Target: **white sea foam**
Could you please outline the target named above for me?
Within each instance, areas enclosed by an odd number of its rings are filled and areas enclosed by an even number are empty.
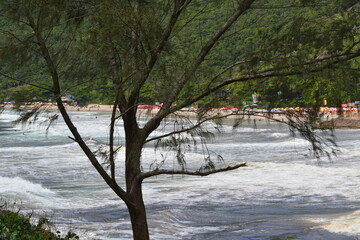
[[[278,138],[289,137],[289,133],[271,133],[269,136],[271,137]]]
[[[231,230],[232,223],[225,220],[217,225],[206,224],[209,219],[192,218],[200,214],[211,212],[215,215],[222,214],[222,210],[215,209],[211,206],[244,206],[251,210],[253,205],[262,206],[276,211],[285,206],[296,206],[296,211],[303,208],[305,213],[313,210],[326,212],[329,208],[334,209],[348,207],[352,209],[358,208],[359,190],[359,142],[357,132],[340,131],[341,140],[339,144],[343,150],[338,159],[318,163],[307,160],[304,156],[307,152],[308,143],[304,139],[290,137],[286,129],[263,125],[256,130],[248,125],[233,132],[231,126],[224,126],[226,133],[219,134],[216,139],[208,142],[208,148],[224,157],[225,163],[233,161],[248,161],[248,167],[212,175],[203,178],[192,176],[167,176],[163,175],[145,180],[143,186],[144,198],[152,219],[152,235],[157,239],[168,239],[174,232],[173,239],[190,239],[194,234],[225,232],[229,231],[229,236],[236,238],[238,229]],[[74,213],[84,211],[98,216],[96,223],[77,215],[80,228],[85,229],[92,236],[96,231],[96,237],[106,239],[106,235],[118,232],[125,233],[124,238],[131,235],[129,221],[120,224],[112,209],[110,214],[108,209],[121,203],[119,199],[106,185],[93,168],[76,143],[70,142],[66,136],[70,135],[63,121],[59,120],[46,137],[43,130],[26,130],[25,134],[1,135],[0,141],[8,141],[9,145],[0,149],[0,169],[7,169],[7,172],[2,171],[0,179],[0,195],[8,198],[21,199],[28,206],[38,209],[58,209],[62,213],[70,215]],[[92,137],[88,142],[94,149],[99,144],[103,144],[108,137],[109,124],[107,116],[100,116],[95,120],[94,115],[74,112],[72,117],[82,135]],[[326,219],[321,224],[335,232],[341,227],[343,232],[352,232],[360,213],[356,212],[343,217]],[[199,145],[197,149],[186,153],[187,167],[191,170],[197,170],[204,161],[204,153]],[[161,161],[162,157],[149,146],[142,151],[143,171],[149,170],[149,165],[156,160]],[[125,147],[118,154],[117,181],[123,185],[124,166],[123,162]],[[163,167],[167,169],[179,168],[174,153],[170,152],[167,160]],[[251,211],[232,215],[236,218],[247,219],[253,216]],[[9,179],[9,176],[21,176],[27,179],[34,179],[43,185],[33,183],[18,177]],[[295,213],[291,211],[284,213],[285,217],[278,211],[280,221]],[[195,207],[186,213],[181,211],[189,206],[201,206],[202,210]],[[261,209],[254,212],[261,218],[266,219],[266,213],[261,213]],[[99,224],[104,218],[109,219],[109,224]],[[159,205],[164,206],[166,210],[157,212]],[[103,207],[107,209],[99,212],[93,209]],[[64,222],[68,221],[72,216],[64,216]],[[123,133],[121,129],[118,137],[123,140]],[[298,232],[301,226],[297,230],[294,223],[294,232]],[[10,119],[15,116],[10,115],[5,118]],[[339,227],[343,223],[351,224]],[[172,206],[181,207],[173,210]]]
[[[178,200],[197,201],[226,202],[230,199],[235,202],[239,201],[243,204],[250,204],[256,202],[282,201],[287,202],[299,201],[301,199],[315,203],[330,199],[335,200],[337,198],[344,200],[355,201],[360,198],[360,193],[355,189],[358,182],[358,170],[350,168],[327,168],[302,164],[288,163],[290,164],[268,163],[249,163],[247,167],[238,169],[230,172],[217,174],[203,178],[186,176],[173,178],[165,178],[160,177],[153,181],[149,189],[145,183],[144,188],[148,199],[152,201],[158,201],[157,195],[161,192],[166,192],[165,196],[168,201]]]
[[[19,116],[19,115],[14,112],[6,111],[5,111],[1,113],[0,116],[0,121],[9,122],[16,120]]]
[[[0,191],[3,193],[9,192],[28,193],[32,193],[42,195],[52,195],[55,193],[50,190],[46,188],[43,187],[39,184],[32,183],[28,181],[18,177],[13,178],[1,177],[0,175]]]
[[[71,149],[78,148],[78,144],[73,142],[74,143],[68,143],[60,144],[52,146],[40,146],[22,147],[13,147],[1,148],[0,151],[2,153],[17,153],[15,152],[23,153],[27,151],[31,151],[33,153],[38,152],[50,152],[49,150],[63,149]]]
[[[276,152],[293,152],[299,150],[306,150],[309,145],[308,141],[303,139],[295,138],[285,139],[284,141],[278,142],[274,141],[260,142],[254,141],[256,142],[247,142],[239,144],[239,143],[233,141],[229,142],[212,143],[208,144],[210,147],[213,146],[214,150],[220,153],[224,148],[225,153],[232,150],[237,151],[233,153],[236,154],[257,153],[261,153],[265,157],[268,155],[264,153],[268,153],[268,154]]]
[[[314,219],[313,221],[317,223],[321,223],[321,225],[317,228],[322,228],[335,233],[344,234],[354,236],[360,236],[360,209],[349,214],[334,218],[328,218]]]
[[[15,198],[15,200],[26,201],[27,203],[31,203],[35,206],[49,206],[49,205],[53,206],[54,204],[53,202],[56,197],[54,192],[49,189],[43,187],[42,185],[30,182],[19,177],[12,178],[4,177],[0,177],[0,193],[2,197],[9,198]]]

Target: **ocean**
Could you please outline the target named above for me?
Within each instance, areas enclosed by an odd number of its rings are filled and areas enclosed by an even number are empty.
[[[340,151],[336,157],[316,159],[309,153],[309,145],[302,137],[292,135],[287,127],[274,122],[260,121],[255,126],[250,122],[245,121],[239,128],[233,129],[231,125],[224,124],[221,131],[213,130],[215,138],[209,139],[204,146],[199,138],[197,146],[189,145],[185,150],[187,169],[194,170],[200,168],[209,153],[218,166],[234,162],[247,162],[248,166],[231,171],[214,174],[206,177],[186,176],[159,176],[145,180],[143,184],[144,200],[146,205],[151,238],[159,240],[281,240],[285,239],[308,240],[324,239],[329,240],[360,240],[360,130],[351,130],[343,129],[335,131],[336,140]],[[131,226],[125,204],[110,190],[75,143],[69,138],[70,134],[61,118],[46,134],[46,127],[37,125],[15,126],[10,123],[17,118],[17,113],[5,110],[0,116],[0,195],[3,201],[17,202],[23,212],[33,212],[38,216],[47,216],[61,230],[73,230],[83,239],[100,239],[123,240],[132,239]],[[79,131],[93,149],[107,142],[109,126],[109,113],[71,112],[71,116]],[[179,168],[172,151],[154,150],[154,144],[149,144],[143,149],[142,160],[143,170],[148,171],[152,165],[160,164],[169,169]],[[124,147],[122,147],[117,158],[118,182],[123,185],[124,166],[123,165]],[[120,121],[117,125],[116,144],[120,146],[125,142]],[[161,130],[169,131],[175,120],[169,119],[166,126],[153,135],[161,134]],[[223,159],[218,161],[218,154]]]

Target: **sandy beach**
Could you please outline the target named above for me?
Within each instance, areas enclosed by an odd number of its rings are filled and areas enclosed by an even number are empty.
[[[360,112],[348,112],[340,115],[334,114],[329,113],[322,116],[323,122],[320,127],[327,127],[332,126],[336,128],[360,128]],[[258,121],[274,121],[272,120],[286,121],[288,116],[284,113],[280,113],[272,114],[270,117],[260,111],[253,113],[255,114],[247,114],[241,111],[238,113],[243,114],[244,119],[248,119]],[[107,112],[111,112],[113,107],[112,105],[104,105],[92,104],[82,108],[68,106],[67,109],[70,111],[92,111],[96,112],[100,111]],[[217,116],[230,115],[225,118],[230,119],[234,119],[239,117],[239,115],[231,115],[235,111],[228,109],[230,110],[219,109],[209,110],[208,115],[211,116]],[[197,109],[185,108],[176,112],[176,115],[191,118],[197,118]],[[139,114],[150,115],[155,115],[160,109],[138,109]]]
[[[322,116],[323,122],[321,123],[321,127],[327,127],[332,126],[335,128],[360,128],[360,112],[347,112],[340,115],[336,114],[329,113]],[[286,113],[279,113],[268,115],[259,110],[248,114],[245,112],[236,112],[242,114],[243,119],[248,119],[258,121],[286,121],[288,116]],[[95,112],[111,112],[114,106],[110,105],[90,104],[84,107],[72,106],[66,106],[67,111]],[[215,109],[208,111],[207,116],[220,116],[229,115],[225,118],[230,119],[234,119],[239,117],[239,114],[237,115],[234,110],[228,109]],[[189,108],[185,108],[176,112],[174,115],[190,118],[197,118],[197,109]],[[144,108],[138,108],[138,114],[151,116],[156,114],[159,110],[159,108],[154,108],[150,109]],[[41,106],[49,110],[57,111],[57,106],[53,104],[46,104]],[[20,108],[27,109],[32,109],[35,107],[39,107],[41,105],[29,105],[27,106],[23,106]],[[14,105],[8,104],[3,108],[8,109],[12,109]]]

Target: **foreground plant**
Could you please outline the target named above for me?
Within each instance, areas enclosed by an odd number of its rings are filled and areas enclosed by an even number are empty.
[[[0,239],[15,240],[74,240],[79,238],[75,233],[69,232],[63,237],[60,231],[57,231],[56,234],[49,230],[53,228],[49,221],[45,218],[40,218],[36,225],[31,224],[31,217],[24,216],[16,212],[12,212],[7,210],[0,210]]]

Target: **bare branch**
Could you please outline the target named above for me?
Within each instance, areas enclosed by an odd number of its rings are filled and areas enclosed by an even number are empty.
[[[140,174],[140,178],[144,179],[147,178],[160,175],[185,175],[202,176],[206,176],[217,173],[222,172],[238,169],[238,168],[247,166],[247,163],[243,162],[244,163],[236,163],[229,165],[226,167],[216,169],[208,171],[197,171],[191,172],[193,171],[179,170],[174,170],[156,169],[156,170]]]
[[[209,82],[208,85],[208,89],[212,83],[219,77],[228,71],[237,66],[248,62],[250,61],[239,61],[232,64],[227,67],[214,76]]]

